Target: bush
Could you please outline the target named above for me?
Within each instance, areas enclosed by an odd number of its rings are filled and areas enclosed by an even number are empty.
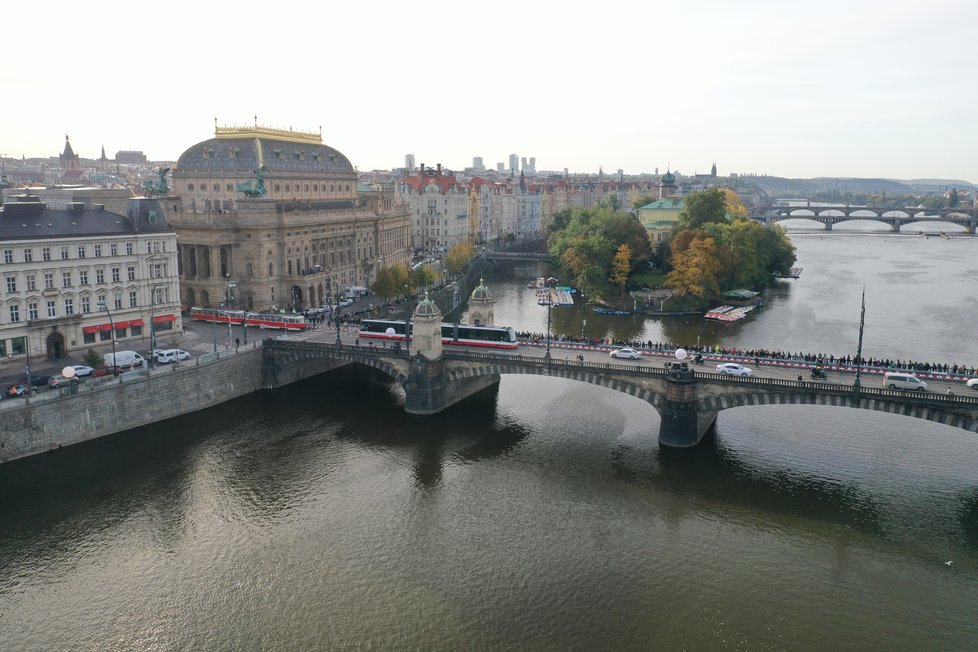
[[[93,368],[97,368],[105,363],[103,356],[98,353],[93,349],[89,349],[86,353],[83,359],[85,364]]]

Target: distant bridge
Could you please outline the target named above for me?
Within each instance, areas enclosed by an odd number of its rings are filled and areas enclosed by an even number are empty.
[[[636,397],[649,403],[661,416],[659,444],[679,448],[695,446],[714,423],[719,410],[756,405],[822,405],[873,410],[928,420],[978,433],[978,397],[910,392],[835,384],[755,377],[739,378],[681,368],[614,363],[573,361],[516,354],[444,351],[439,359],[430,360],[419,354],[382,348],[270,339],[264,342],[263,386],[273,388],[350,364],[361,364],[380,371],[405,388],[407,412],[433,414],[498,382],[501,375],[511,374],[551,376],[601,386]]]
[[[533,252],[488,251],[483,254],[488,260],[516,260],[539,261],[549,261],[551,256],[547,253]]]
[[[787,206],[774,208],[752,218],[767,225],[791,219],[804,219],[822,223],[829,232],[835,224],[854,221],[874,221],[889,225],[892,232],[900,231],[901,227],[912,224],[933,223],[944,223],[962,226],[967,233],[975,235],[978,222],[975,209],[959,208],[930,209],[918,208],[898,208],[847,206]]]

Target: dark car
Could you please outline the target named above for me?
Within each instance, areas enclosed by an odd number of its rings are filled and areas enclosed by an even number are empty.
[[[95,369],[94,376],[99,377],[109,376],[113,375],[113,368],[109,366],[102,365]],[[115,367],[115,375],[120,375],[126,370],[121,367]]]
[[[49,375],[30,375],[30,384],[34,387],[43,387],[48,385],[52,377]],[[26,376],[21,378],[18,383],[28,384],[28,379]]]

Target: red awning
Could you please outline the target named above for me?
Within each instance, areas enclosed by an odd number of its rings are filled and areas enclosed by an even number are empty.
[[[82,329],[83,333],[88,334],[93,334],[99,331],[99,327],[97,326],[83,326]]]
[[[131,327],[140,327],[144,325],[144,323],[142,319],[141,319],[130,320],[129,325]]]
[[[175,321],[175,316],[171,314],[169,315],[159,315],[153,317],[153,323],[162,323]]]
[[[112,325],[108,323],[104,324],[102,324],[97,327],[101,331],[111,331],[112,329]]]
[[[130,322],[128,321],[120,321],[115,323],[114,325],[116,329],[123,329],[127,328],[130,324]]]

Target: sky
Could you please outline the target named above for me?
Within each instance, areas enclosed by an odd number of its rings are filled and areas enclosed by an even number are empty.
[[[403,166],[406,153],[420,163],[462,170],[478,155],[490,169],[514,154],[536,158],[537,170],[639,174],[670,169],[687,174],[708,172],[715,161],[719,174],[762,174],[800,178],[827,176],[958,179],[978,183],[978,48],[972,43],[978,23],[978,3],[973,0],[864,0],[618,1],[607,4],[580,1],[396,2],[335,3],[280,0],[274,3],[65,1],[51,0],[38,13],[21,15],[4,30],[5,65],[0,70],[0,155],[38,157],[61,154],[66,133],[76,153],[85,158],[139,149],[152,160],[176,160],[185,149],[214,136],[214,126],[253,125],[318,132],[361,171]]]

